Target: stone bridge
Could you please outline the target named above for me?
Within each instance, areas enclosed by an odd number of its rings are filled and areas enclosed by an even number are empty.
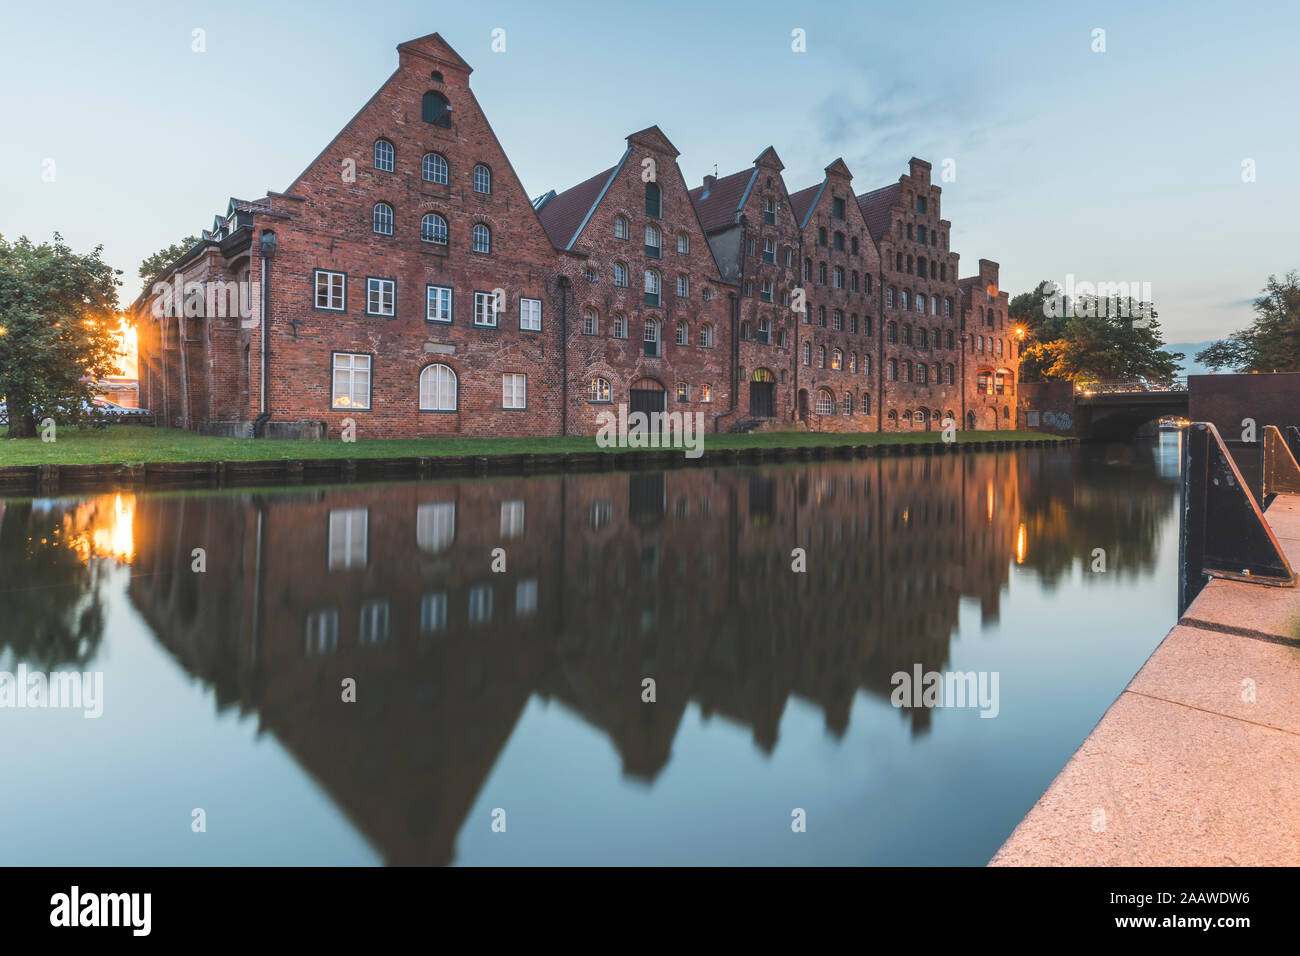
[[[1154,384],[1139,380],[1083,383],[1024,383],[1019,398],[1021,427],[1073,435],[1084,440],[1124,442],[1132,440],[1143,427],[1167,416],[1187,417],[1189,410],[1189,392],[1186,379],[1176,379],[1169,383]]]

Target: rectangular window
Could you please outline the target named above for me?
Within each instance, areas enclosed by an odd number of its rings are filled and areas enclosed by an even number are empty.
[[[759,297],[761,301],[772,303],[774,289],[772,281],[768,280],[764,280],[760,282],[760,292]]]
[[[395,313],[395,280],[367,278],[367,314],[393,317]]]
[[[775,264],[775,256],[776,256],[774,239],[766,238],[763,241],[763,253],[762,258],[765,263]]]
[[[760,317],[758,321],[757,341],[764,344],[769,344],[771,339],[771,321],[770,317]]]
[[[520,305],[519,326],[521,330],[532,331],[541,331],[542,325],[542,304],[540,299],[524,298],[520,297]]]
[[[335,353],[333,357],[332,384],[332,397],[331,404],[334,409],[352,409],[369,410],[371,406],[370,384],[371,374],[371,357],[367,355],[342,353]]]
[[[453,319],[453,295],[452,288],[429,285],[426,292],[427,303],[426,310],[426,320],[433,322],[451,323]]]
[[[689,280],[687,276],[683,275],[679,275],[677,278],[677,297],[689,297]]]
[[[421,603],[421,622],[420,629],[422,633],[430,633],[445,630],[447,622],[447,596],[445,592],[436,592],[423,595]]]
[[[345,570],[365,567],[368,555],[368,509],[333,510],[329,512],[328,537],[328,570]]]
[[[468,616],[469,623],[474,624],[486,623],[492,619],[493,609],[493,598],[491,585],[479,585],[469,589]]]
[[[517,538],[524,536],[525,520],[525,502],[521,500],[502,501],[500,512],[500,538]]]
[[[363,644],[377,643],[386,640],[389,634],[390,607],[388,601],[369,601],[362,605],[360,611],[359,642]]]
[[[538,582],[536,578],[518,580],[516,588],[515,613],[517,617],[529,616],[537,612],[538,600]]]
[[[342,273],[317,270],[315,274],[315,308],[324,310],[345,311],[346,276]]]
[[[613,337],[621,339],[625,339],[628,337],[626,316],[622,313],[616,313],[614,317],[613,330]]]
[[[700,386],[700,400],[706,403],[710,403],[713,401],[711,384],[704,384]]]
[[[489,292],[475,292],[474,319],[474,325],[482,327],[497,327],[497,297],[495,293]]]
[[[306,617],[306,651],[308,655],[333,652],[337,650],[339,626],[339,615],[337,609],[324,609],[311,612]]]
[[[690,396],[690,386],[686,383],[676,383],[676,400],[680,403],[689,402]]]
[[[508,373],[502,375],[503,399],[503,409],[526,409],[526,374]]]
[[[763,203],[763,214],[765,223],[771,225],[776,225],[776,206],[774,200],[770,199],[765,199]]]
[[[841,198],[835,198],[833,201],[833,219],[842,220],[845,218],[845,211],[846,209],[845,200]]]

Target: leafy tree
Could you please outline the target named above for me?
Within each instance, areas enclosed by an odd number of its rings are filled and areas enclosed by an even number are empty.
[[[143,282],[143,288],[147,291],[164,272],[197,242],[200,238],[193,236],[189,236],[174,244],[159,251],[143,260],[139,268],[138,273]]]
[[[1178,374],[1183,353],[1166,352],[1156,310],[1151,303],[1085,296],[1070,300],[1061,295],[1060,287],[1048,280],[1029,292],[1013,297],[1007,312],[1014,323],[1027,329],[1021,353],[1020,381],[1085,381],[1142,379],[1155,383],[1168,383]]]
[[[1195,355],[1195,360],[1216,371],[1226,368],[1237,372],[1300,372],[1300,276],[1293,269],[1281,280],[1271,274],[1261,296],[1253,304],[1256,315],[1249,327],[1209,346]]]
[[[75,253],[56,232],[52,243],[34,244],[24,236],[12,244],[0,236],[0,393],[8,404],[9,437],[34,437],[38,420],[51,416],[59,424],[77,423],[91,417],[87,404],[94,394],[93,381],[119,372],[116,308],[120,273],[102,259],[102,245],[87,254]]]

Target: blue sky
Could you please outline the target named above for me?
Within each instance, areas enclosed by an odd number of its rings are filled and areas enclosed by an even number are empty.
[[[618,160],[628,133],[657,122],[675,143],[687,182],[745,167],[770,143],[781,155],[791,191],[820,180],[822,167],[842,155],[859,192],[896,181],[911,156],[955,163],[956,181],[944,184],[943,207],[966,276],[982,256],[1002,263],[1002,287],[1015,295],[1043,278],[1149,282],[1169,342],[1218,338],[1250,321],[1250,303],[1269,275],[1300,267],[1300,251],[1288,228],[1300,211],[1300,126],[1297,119],[1294,43],[1300,12],[1295,3],[920,3],[626,2],[424,3],[71,2],[8,7],[0,37],[0,234],[47,239],[56,229],[79,249],[102,243],[108,260],[125,271],[124,301],[138,293],[137,264],[152,252],[208,225],[232,195],[250,199],[285,188],[396,67],[396,44],[437,30],[476,68],[471,83],[530,195],[568,187]],[[807,53],[791,52],[793,29],[806,30]],[[506,30],[506,52],[491,52],[492,29]],[[191,51],[195,28],[205,30],[206,53]],[[1095,28],[1105,29],[1106,52],[1092,52]],[[1241,181],[1245,158],[1256,163],[1256,182]],[[54,159],[54,182],[41,180],[47,159]]]

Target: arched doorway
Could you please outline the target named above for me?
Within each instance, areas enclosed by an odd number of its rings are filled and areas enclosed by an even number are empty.
[[[775,377],[771,371],[765,368],[755,368],[750,377],[749,390],[749,413],[752,418],[774,418],[774,393]]]
[[[973,431],[975,430],[976,418],[974,411],[968,411],[966,417],[966,430]]]
[[[806,422],[808,418],[808,394],[806,389],[800,389],[798,393],[798,417],[800,421]]]
[[[631,413],[642,412],[646,414],[665,412],[666,407],[666,390],[663,384],[654,379],[642,378],[633,383],[629,391],[629,409]]]

